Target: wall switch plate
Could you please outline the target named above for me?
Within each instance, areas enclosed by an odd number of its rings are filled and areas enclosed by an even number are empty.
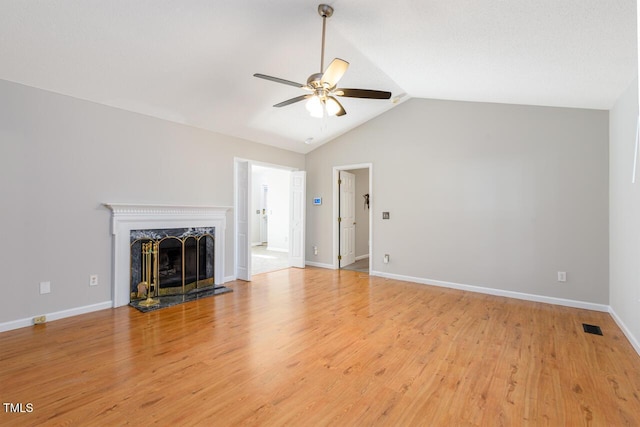
[[[390,213],[388,212],[383,212],[382,215],[382,219],[389,219],[390,217]]]
[[[39,288],[40,290],[40,294],[47,294],[51,292],[51,283],[48,281],[44,281],[46,282],[40,282]]]
[[[95,275],[90,275],[89,282],[89,286],[97,286],[98,284],[98,275],[97,275],[93,274]]]
[[[566,282],[567,278],[566,276],[566,272],[558,272],[557,274],[557,278],[558,282]]]
[[[46,316],[44,315],[40,315],[42,316],[37,316],[33,318],[33,323],[36,324],[42,324],[46,322]]]

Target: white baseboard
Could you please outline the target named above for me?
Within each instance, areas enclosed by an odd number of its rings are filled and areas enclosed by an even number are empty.
[[[480,293],[530,301],[539,302],[570,307],[605,312],[609,312],[611,308],[607,305],[587,302],[546,296],[518,292],[485,287],[448,282],[414,277],[394,274],[377,271],[372,271],[369,275],[418,283],[422,284]]]
[[[26,319],[21,319],[3,323],[0,323],[0,333],[3,332],[7,331],[21,328],[33,325],[33,321],[31,317]]]
[[[629,329],[626,325],[610,306],[609,312],[612,317],[627,338],[638,354],[640,355],[640,343],[636,337],[631,333]]]
[[[369,254],[365,254],[365,255],[356,256],[355,259],[357,261],[364,259],[369,258]]]
[[[275,247],[271,246],[267,246],[267,248],[266,249],[270,251],[281,252],[285,253],[289,252],[288,249],[284,248]]]
[[[223,283],[232,282],[230,281],[234,281],[238,278],[235,276],[225,276],[223,279]]]
[[[331,264],[322,263],[310,261],[305,261],[305,265],[310,266],[322,268],[331,269],[335,269],[335,267]]]
[[[74,316],[111,308],[113,308],[113,301],[106,301],[104,302],[70,309],[51,313],[44,313],[48,322]],[[3,323],[0,323],[0,332],[2,332],[34,325],[32,317]]]

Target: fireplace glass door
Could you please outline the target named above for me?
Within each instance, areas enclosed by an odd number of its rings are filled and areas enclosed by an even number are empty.
[[[187,294],[205,288],[214,286],[214,228],[194,229],[136,230],[131,232],[131,300],[146,298],[146,293],[150,292],[155,296]]]

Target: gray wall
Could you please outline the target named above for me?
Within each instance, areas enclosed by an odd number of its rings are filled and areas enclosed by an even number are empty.
[[[308,194],[324,195],[327,202],[320,208],[308,209],[306,242],[319,246],[319,255],[310,260],[319,263],[331,263],[331,205],[332,166],[373,162],[373,270],[384,273],[602,304],[608,303],[608,112],[601,111],[412,99],[383,115],[307,154]],[[557,282],[557,271],[567,271],[567,283]],[[381,211],[390,211],[391,220],[381,220]],[[390,253],[391,262],[383,265],[382,256]]]
[[[637,350],[640,354],[640,198],[640,164],[635,185],[631,182],[633,163],[636,122],[638,115],[638,89],[636,80],[620,98],[610,113],[610,287],[610,305],[618,321],[623,323]]]
[[[600,111],[425,100],[411,100],[328,144],[305,156],[0,80],[0,156],[3,238],[0,248],[1,290],[12,297],[0,299],[0,323],[111,300],[111,253],[110,214],[102,202],[233,205],[233,156],[304,169],[308,171],[307,259],[332,265],[332,166],[373,162],[373,271],[605,304],[609,303],[608,162],[608,112]],[[634,100],[627,94],[611,113],[612,163],[612,279],[611,304],[637,330],[637,289],[629,287],[638,280],[632,263],[640,249],[625,233],[640,228],[638,221],[617,208],[626,201],[626,192],[633,191],[614,176],[615,165],[628,161],[614,153],[617,146],[628,150],[626,137],[615,136],[628,131]],[[225,275],[233,274],[233,237],[227,240]],[[53,293],[40,296],[37,283],[51,280]],[[99,274],[100,286],[88,287],[88,275]],[[569,272],[566,284],[555,281],[558,270]],[[323,206],[310,206],[313,195],[324,197]],[[391,211],[391,220],[381,221],[381,211]],[[391,264],[382,264],[383,253],[391,253]],[[228,216],[228,233],[233,230],[232,212]],[[626,215],[618,227],[614,215]],[[320,250],[316,257],[310,249],[315,243]],[[616,267],[614,258],[628,264]],[[156,165],[168,168],[163,174]]]
[[[43,91],[0,80],[0,169],[2,176],[0,183],[2,238],[0,249],[0,287],[4,296],[0,300],[0,323],[100,303],[111,300],[111,280],[112,237],[110,233],[110,211],[100,204],[106,202],[233,206],[233,156],[304,169],[304,156],[283,150]],[[228,213],[225,276],[233,275],[233,213]],[[40,281],[51,281],[52,293],[39,295]],[[88,287],[89,274],[99,274],[99,287]]]

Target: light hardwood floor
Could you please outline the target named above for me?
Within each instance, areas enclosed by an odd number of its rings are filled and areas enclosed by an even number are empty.
[[[0,425],[252,425],[349,426],[353,425],[500,426],[540,425],[561,426],[640,426],[640,358],[608,314],[458,291],[367,276],[358,272],[309,268],[283,270],[254,276],[254,282],[229,282],[234,292],[145,314],[128,307],[106,310],[0,334],[0,395],[3,402],[33,404],[32,413],[6,413],[0,408]],[[581,323],[599,324],[605,336],[584,334]]]

